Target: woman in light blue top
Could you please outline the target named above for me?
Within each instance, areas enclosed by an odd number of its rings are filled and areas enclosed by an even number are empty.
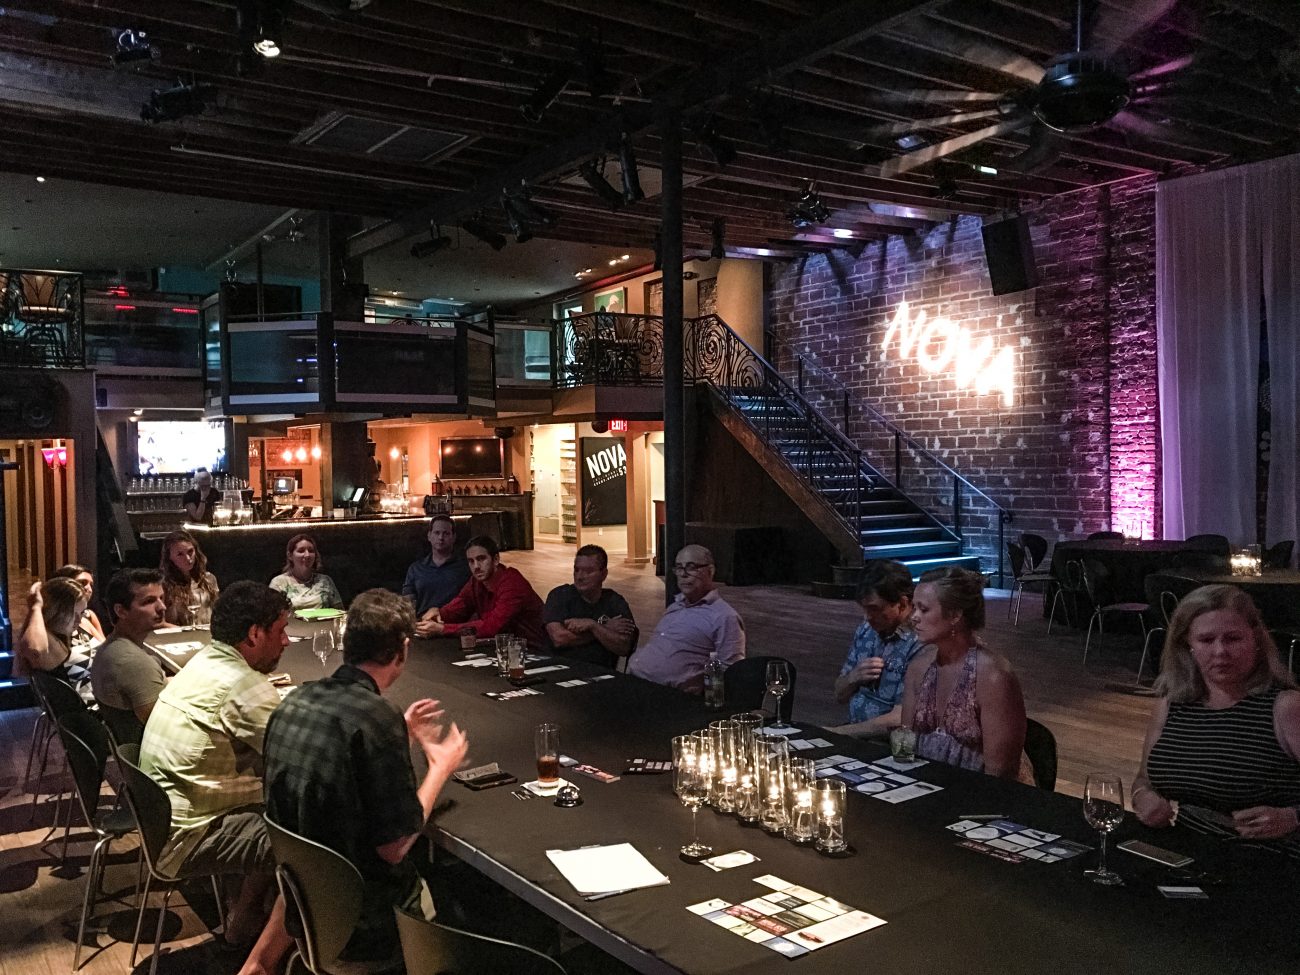
[[[287,595],[295,610],[321,608],[343,609],[343,601],[339,591],[330,577],[320,572],[321,564],[318,547],[314,538],[310,534],[301,533],[290,537],[286,547],[286,562],[281,573],[271,580],[270,587]]]

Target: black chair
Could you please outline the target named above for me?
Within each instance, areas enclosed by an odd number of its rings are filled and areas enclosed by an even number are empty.
[[[74,784],[74,792],[86,823],[97,838],[89,860],[73,965],[74,972],[80,969],[80,957],[89,918],[100,898],[105,862],[112,841],[129,835],[135,828],[129,811],[119,807],[101,813],[99,809],[105,770],[110,751],[108,737],[98,717],[87,709],[68,713],[58,720],[57,731],[67,757]],[[67,836],[65,832],[64,851],[66,856]]]
[[[1031,764],[1035,785],[1040,788],[1049,791],[1054,791],[1058,765],[1056,740],[1053,733],[1044,725],[1033,719],[1027,717],[1024,751]]]
[[[171,824],[171,804],[166,792],[132,758],[138,758],[138,750],[125,744],[116,755],[117,764],[122,773],[127,805],[141,839],[141,850],[147,870],[144,887],[139,900],[139,908],[130,958],[130,968],[134,971],[149,894],[156,887],[164,888],[164,897],[158,915],[149,975],[156,975],[161,948],[163,928],[171,895],[181,881],[203,875],[182,869],[174,872],[163,869],[158,862],[170,836]],[[225,926],[224,906],[218,876],[210,874],[221,925]]]
[[[276,878],[286,906],[286,919],[297,918],[288,927],[294,932],[298,960],[314,975],[326,975],[352,936],[363,907],[364,881],[353,864],[335,851],[283,828],[265,818],[276,863]],[[408,969],[413,972],[434,972],[440,970],[430,967]]]
[[[1097,540],[1119,540],[1124,538],[1123,532],[1114,531],[1098,531],[1089,534],[1086,539],[1090,541]]]
[[[523,945],[469,932],[415,916],[401,909],[395,909],[398,931],[407,972],[443,975],[495,975],[508,972],[514,975],[552,975],[566,971],[556,959]]]
[[[1136,616],[1141,626],[1145,643],[1147,636],[1147,618],[1152,608],[1148,602],[1106,602],[1107,581],[1109,575],[1104,566],[1097,562],[1089,560],[1084,563],[1084,583],[1093,607],[1093,612],[1090,618],[1084,647],[1083,662],[1085,666],[1089,649],[1092,630],[1095,622],[1099,635],[1099,647],[1104,637],[1104,621],[1106,613],[1129,613]]]
[[[1276,543],[1268,548],[1262,558],[1262,567],[1274,569],[1285,569],[1290,568],[1295,542],[1291,540],[1284,540]]]
[[[766,666],[769,661],[786,659],[778,656],[758,656],[744,658],[728,667],[724,675],[724,695],[727,706],[736,711],[762,711],[767,697]],[[790,680],[789,688],[780,700],[780,719],[787,723],[791,721],[796,687],[796,667],[787,660]]]
[[[1050,565],[1047,557],[1048,551],[1048,542],[1046,538],[1035,533],[1023,532],[1020,537],[1020,543],[1024,548],[1028,556],[1027,563],[1030,570],[1040,570]]]
[[[1029,586],[1041,586],[1044,596],[1056,581],[1050,571],[1031,569],[1024,548],[1014,542],[1008,542],[1007,547],[1015,584],[1008,605],[1008,618],[1012,618],[1014,609],[1014,625],[1018,625],[1020,606],[1025,588]]]
[[[1186,545],[1194,548],[1198,551],[1208,552],[1226,559],[1231,555],[1231,545],[1229,539],[1221,534],[1197,534],[1186,539]]]
[[[72,685],[57,675],[42,671],[33,671],[29,677],[30,684],[42,705],[43,712],[47,717],[51,737],[56,733],[59,720],[66,715],[87,710],[87,705]],[[38,779],[44,777],[47,763],[49,738],[47,737],[41,763],[41,769]],[[56,824],[66,792],[60,791],[56,803]],[[32,812],[34,817],[39,797],[33,791]],[[65,824],[64,849],[66,854],[66,841],[71,819]]]
[[[1063,578],[1056,580],[1056,586],[1051,605],[1047,633],[1050,635],[1058,605],[1064,605],[1067,622],[1072,624],[1071,610],[1077,602],[1082,602],[1091,607],[1096,605],[1092,602],[1091,592],[1085,578],[1083,563],[1078,560],[1066,561]]]
[[[1141,687],[1142,674],[1149,650],[1152,638],[1158,634],[1163,636],[1168,631],[1169,623],[1180,597],[1173,591],[1164,588],[1165,578],[1157,573],[1144,577],[1144,591],[1147,601],[1158,613],[1157,623],[1147,630],[1134,687]]]

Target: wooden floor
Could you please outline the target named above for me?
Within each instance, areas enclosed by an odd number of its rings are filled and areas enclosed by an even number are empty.
[[[1006,593],[990,592],[987,642],[1010,657],[1022,681],[1029,714],[1046,724],[1057,736],[1060,767],[1057,790],[1079,796],[1088,770],[1117,771],[1128,783],[1135,774],[1151,699],[1117,692],[1106,685],[1131,683],[1140,647],[1137,635],[1109,636],[1101,653],[1094,642],[1086,670],[1082,665],[1083,633],[1057,624],[1048,638],[1038,596],[1026,596],[1018,628],[1006,622]],[[35,824],[29,823],[30,794],[22,790],[22,777],[35,711],[0,713],[0,975],[48,975],[69,972],[90,844],[84,831],[75,830],[69,871],[58,869],[58,845],[41,846],[54,809],[48,797],[61,779],[52,772],[39,787],[42,797]],[[830,725],[845,720],[843,708],[835,703],[830,690],[860,615],[855,603],[815,599],[802,587],[758,586],[724,589],[724,596],[744,618],[750,653],[784,655],[797,666],[796,720]],[[240,958],[216,951],[201,919],[182,906],[176,913],[183,925],[159,971],[224,974],[238,968]],[[663,608],[663,587],[652,566],[630,567],[614,561],[607,584],[625,594],[644,632],[657,620]],[[552,586],[571,580],[572,546],[541,544],[535,551],[506,553],[503,561],[520,569],[543,597]],[[82,969],[89,975],[128,972],[131,913],[119,903],[100,909],[111,916],[113,934],[128,938],[126,945],[99,935],[102,948]],[[108,875],[107,890],[129,892],[134,880],[134,844],[126,840]],[[59,766],[57,743],[50,764]],[[25,604],[23,596],[14,591],[15,603]],[[135,971],[148,972],[144,960]]]

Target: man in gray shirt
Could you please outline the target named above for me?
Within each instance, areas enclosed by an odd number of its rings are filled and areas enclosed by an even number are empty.
[[[96,653],[91,665],[91,684],[105,721],[119,743],[140,742],[144,726],[167,679],[158,659],[144,647],[144,641],[154,628],[162,624],[165,610],[161,572],[154,569],[119,570],[109,582],[106,593],[108,605],[117,619],[107,641]]]

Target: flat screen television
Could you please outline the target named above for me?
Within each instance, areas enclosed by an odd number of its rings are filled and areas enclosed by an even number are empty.
[[[298,484],[296,479],[291,477],[277,477],[273,479],[272,492],[275,495],[285,495],[295,493],[298,489]]]
[[[138,473],[143,475],[188,473],[203,469],[218,471],[226,469],[225,431],[203,420],[189,421],[163,421],[141,420],[137,424],[137,445]]]
[[[496,437],[476,438],[449,438],[441,440],[440,453],[440,477],[445,480],[504,477],[503,441]]]

